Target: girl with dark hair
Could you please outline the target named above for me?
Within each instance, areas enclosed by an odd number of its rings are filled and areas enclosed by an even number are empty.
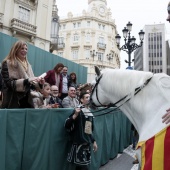
[[[77,78],[76,73],[72,72],[73,73],[70,73],[68,85],[69,88],[71,86],[77,88]]]

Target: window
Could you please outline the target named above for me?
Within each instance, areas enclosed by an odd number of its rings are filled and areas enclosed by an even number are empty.
[[[103,61],[103,55],[104,57],[103,53],[98,52],[98,59],[99,61]]]
[[[87,27],[90,27],[90,21],[87,21]]]
[[[90,50],[88,49],[86,50],[85,51],[85,55],[86,59],[89,59],[90,57]]]
[[[58,52],[58,55],[61,57],[63,57],[63,52]]]
[[[77,27],[81,27],[81,23],[79,21],[77,24]]]
[[[25,8],[21,6],[19,6],[19,20],[29,23],[30,17],[30,10]]]
[[[73,41],[78,41],[79,39],[79,37],[76,33],[73,37]]]
[[[90,41],[90,33],[87,33],[86,36],[86,41]]]
[[[66,27],[65,23],[63,26],[63,29],[67,28]]]
[[[51,38],[55,38],[53,40],[55,39],[56,42],[57,40],[58,35],[59,25],[57,21],[53,19],[51,22]]]
[[[103,37],[99,37],[99,43],[104,44],[104,38]]]
[[[75,29],[81,27],[81,22],[79,22],[75,23],[77,22],[73,23],[73,28]]]
[[[76,23],[73,23],[73,27],[75,30],[76,27]]]
[[[105,30],[105,25],[103,25],[103,30]]]
[[[162,57],[162,52],[160,52],[160,57]]]
[[[74,59],[78,59],[78,50],[73,50],[72,53],[72,58]]]
[[[59,37],[58,40],[58,44],[60,44],[64,43],[64,37]]]
[[[101,29],[101,24],[98,24],[99,29]]]

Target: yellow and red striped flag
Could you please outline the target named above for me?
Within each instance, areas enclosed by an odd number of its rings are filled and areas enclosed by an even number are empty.
[[[141,170],[170,170],[170,126],[167,127],[154,136],[146,141],[140,142],[138,144],[137,148],[140,147],[141,147],[141,156],[142,160],[141,165]]]

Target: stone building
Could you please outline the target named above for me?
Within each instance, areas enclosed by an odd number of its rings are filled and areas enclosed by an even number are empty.
[[[170,65],[169,56],[167,52],[168,49],[169,51],[169,42],[165,40],[165,24],[153,24],[151,25],[145,25],[144,28],[145,36],[144,40],[143,45],[142,47],[135,51],[134,56],[135,60],[134,65],[134,69],[136,70],[149,71],[155,73],[163,73],[170,74]]]
[[[57,29],[58,25],[58,10],[56,4],[56,0],[0,0],[0,32],[4,33],[11,36],[21,39],[30,43],[47,51],[52,51],[56,49],[56,46],[58,35]]]
[[[84,66],[88,67],[88,82],[94,79],[95,74],[94,71],[94,65],[100,66],[100,69],[109,68],[120,68],[120,54],[118,49],[116,45],[115,36],[117,33],[115,21],[112,19],[112,15],[111,11],[107,6],[107,0],[88,0],[88,9],[82,11],[82,14],[73,16],[72,12],[68,12],[67,17],[60,18],[59,36],[58,45],[58,50],[55,52],[60,56],[66,58]]]

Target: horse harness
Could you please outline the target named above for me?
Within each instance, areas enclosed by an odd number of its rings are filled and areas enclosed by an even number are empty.
[[[115,107],[114,110],[118,109],[119,108],[124,104],[130,100],[131,98],[130,96],[132,95],[128,94],[116,102],[115,103],[111,103],[107,105],[103,105],[100,101],[98,95],[98,85],[103,75],[101,75],[96,81],[96,83],[92,90],[90,97],[90,102],[92,106],[99,107],[106,107],[105,109],[101,109],[103,110],[107,109],[111,107]],[[149,83],[153,76],[151,77],[150,78],[146,80],[144,84],[136,88],[135,87],[134,94],[135,96],[138,93]],[[92,100],[92,96],[94,92],[95,90],[96,92],[96,96],[97,100],[100,105],[96,105]],[[95,117],[107,114],[113,111],[112,109],[111,111],[107,112],[106,113],[95,116]],[[124,101],[123,103],[118,106],[115,106],[121,102]],[[99,111],[94,111],[94,112],[98,112]],[[102,110],[98,110],[100,111]]]

